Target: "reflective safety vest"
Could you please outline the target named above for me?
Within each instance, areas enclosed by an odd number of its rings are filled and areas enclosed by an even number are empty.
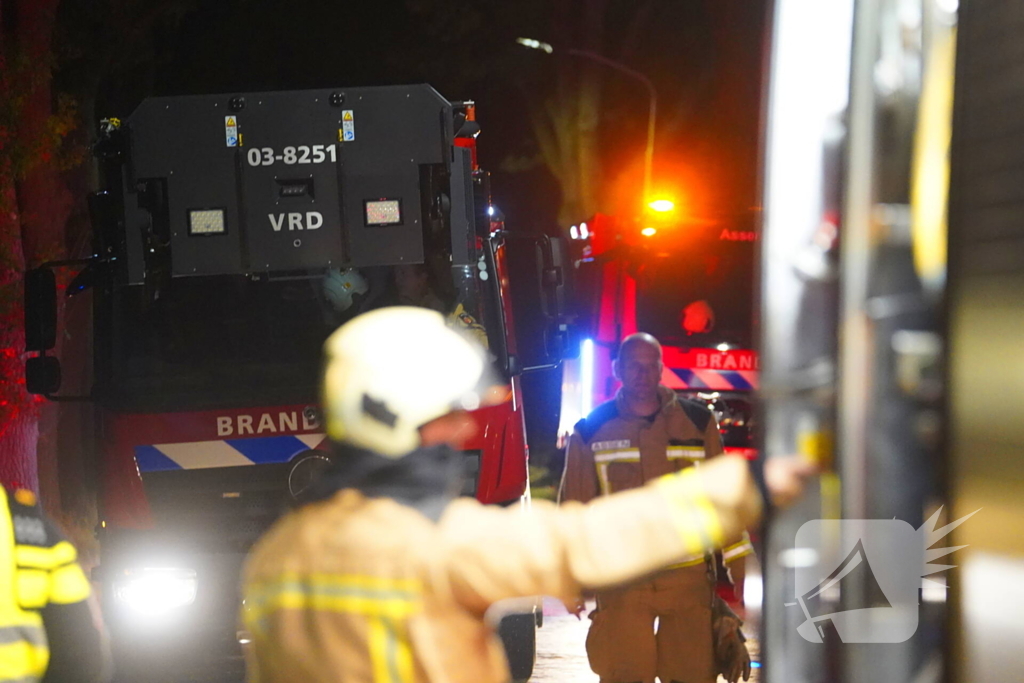
[[[41,680],[46,671],[49,659],[49,649],[43,621],[40,611],[49,604],[71,604],[87,600],[91,587],[77,562],[76,549],[60,536],[42,516],[35,504],[35,497],[30,491],[18,490],[10,500],[5,490],[0,486],[0,585],[3,589],[0,593],[0,683],[28,683]]]

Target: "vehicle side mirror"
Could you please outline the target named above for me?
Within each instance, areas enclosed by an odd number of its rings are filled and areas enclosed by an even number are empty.
[[[561,237],[547,237],[538,242],[537,258],[538,262],[538,270],[541,276],[542,308],[548,323],[545,329],[545,345],[549,357],[557,361],[579,357],[579,336],[574,326],[572,306],[574,271],[572,260],[565,239]]]
[[[579,347],[572,306],[571,288],[574,273],[573,264],[563,239],[536,233],[521,233],[502,231],[501,238],[505,245],[513,285],[510,292],[515,321],[517,365],[524,373],[556,369],[562,360],[577,357]]]
[[[537,243],[536,258],[542,293],[542,310],[547,318],[554,320],[564,316],[566,312],[565,304],[567,284],[562,255],[565,246],[559,238],[551,237],[542,237]]]
[[[556,323],[549,324],[545,331],[545,344],[548,355],[551,359],[565,360],[577,358],[580,352],[580,341],[577,327],[573,324],[568,322]]]
[[[57,306],[56,279],[53,271],[48,268],[36,268],[26,272],[24,282],[24,325],[26,350],[42,352],[53,349],[56,343],[57,319]]]
[[[48,396],[57,392],[61,384],[61,368],[58,358],[51,356],[39,356],[26,359],[25,369],[26,391],[32,394]]]

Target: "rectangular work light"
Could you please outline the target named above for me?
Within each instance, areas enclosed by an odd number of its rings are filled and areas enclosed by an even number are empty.
[[[378,200],[365,200],[365,222],[367,226],[382,226],[401,225],[403,222],[401,212],[401,199],[380,199]]]
[[[220,209],[189,210],[189,235],[209,235],[224,234],[226,230],[224,211]]]

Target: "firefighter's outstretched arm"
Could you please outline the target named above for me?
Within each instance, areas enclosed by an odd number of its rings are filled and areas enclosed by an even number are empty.
[[[538,501],[525,515],[514,510],[453,506],[441,521],[445,546],[439,556],[444,563],[443,573],[455,598],[467,608],[482,612],[492,603],[505,598],[544,594],[570,602],[583,590],[604,588],[638,579],[693,555],[712,550],[739,539],[744,529],[758,520],[763,504],[744,458],[723,455],[702,467],[663,477],[642,488],[597,499],[588,504],[569,503],[558,507]]]

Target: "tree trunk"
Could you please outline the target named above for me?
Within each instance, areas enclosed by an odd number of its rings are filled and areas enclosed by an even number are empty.
[[[558,62],[557,90],[546,102],[544,116],[533,116],[532,121],[545,163],[559,182],[562,194],[558,220],[563,225],[585,220],[600,209],[601,162],[599,133],[603,68],[577,56],[555,55]],[[566,36],[567,45],[602,53],[607,7],[606,0],[585,0],[581,2],[562,1],[553,8],[554,35]]]
[[[13,167],[10,153],[3,154],[0,161],[4,166],[0,183],[5,201],[1,235],[4,253],[8,255],[3,274],[5,309],[2,347],[14,362],[7,369],[7,376],[18,378],[5,399],[13,403],[0,430],[0,474],[7,483],[37,489],[47,510],[60,514],[60,496],[58,480],[56,427],[59,414],[57,405],[42,403],[25,393],[23,385],[23,356],[24,341],[21,330],[22,309],[20,281],[23,269],[65,256],[64,229],[70,207],[70,198],[54,158],[52,140],[53,95],[49,67],[53,27],[58,0],[0,0],[0,38],[5,55],[13,56],[32,71],[20,110],[13,112],[11,144],[22,145],[30,154],[21,169]]]
[[[22,298],[21,275],[23,268],[23,255],[21,247],[21,229],[13,180],[13,170],[8,159],[0,156],[0,256],[3,260],[0,264],[0,373],[4,378],[0,396],[0,482],[11,487],[38,488],[38,483],[34,450],[38,434],[38,406],[24,390],[23,363],[24,337],[22,323]]]

